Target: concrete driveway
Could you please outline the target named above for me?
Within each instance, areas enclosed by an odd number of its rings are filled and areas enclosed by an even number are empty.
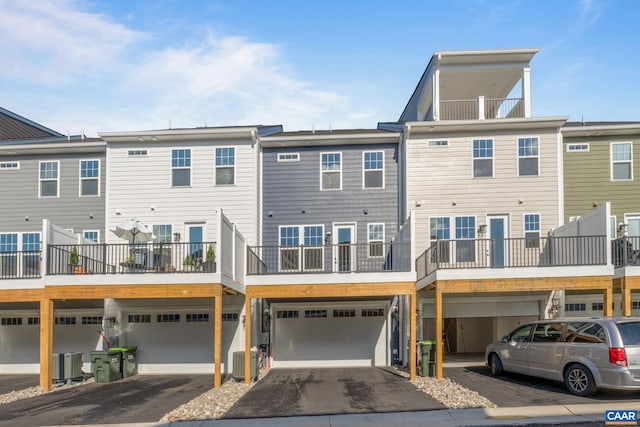
[[[497,378],[490,375],[489,367],[483,366],[469,366],[469,367],[444,368],[444,376],[449,378],[467,388],[475,391],[487,398],[500,407],[509,407],[601,403],[619,401],[630,401],[637,402],[635,407],[640,406],[640,392],[636,392],[601,390],[595,395],[590,397],[581,397],[570,394],[566,389],[563,383],[521,375],[509,373]]]
[[[397,375],[392,369],[372,368],[315,368],[293,369],[273,369],[232,407],[222,418],[244,418],[277,417],[385,412],[420,411],[424,410],[443,409],[444,406],[424,393],[419,391],[406,379]]]
[[[39,375],[35,374],[13,375],[5,374],[7,375],[0,375],[0,395],[6,394],[15,391],[23,390],[32,387],[39,386]]]
[[[168,412],[213,387],[213,375],[166,375],[148,376],[140,375],[109,383],[92,383],[6,404],[0,406],[0,425],[33,426],[56,425],[103,424],[121,423],[126,424],[144,422],[156,422]]]

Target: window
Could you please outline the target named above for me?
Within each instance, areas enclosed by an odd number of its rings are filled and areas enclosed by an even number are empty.
[[[149,314],[129,314],[128,317],[128,323],[151,323],[151,315]]]
[[[20,163],[18,162],[0,162],[0,170],[15,170],[20,169]]]
[[[537,137],[529,137],[525,138],[518,138],[518,176],[537,176],[539,173],[539,143]]]
[[[586,311],[586,304],[584,303],[566,303],[565,306],[565,311],[569,312],[570,311]]]
[[[383,308],[380,308],[376,309],[362,309],[361,314],[362,317],[380,317],[384,316],[384,310]]]
[[[180,314],[158,314],[157,317],[157,322],[160,323],[179,323],[180,321]]]
[[[162,225],[153,225],[153,235],[155,236],[154,243],[172,243],[172,225],[168,224],[164,224]]]
[[[532,328],[533,330],[533,325],[529,324],[530,325],[525,325],[515,330],[508,336],[507,340],[510,342],[528,342],[531,332]]]
[[[632,309],[636,310],[640,309],[640,301],[632,301],[631,305],[632,307]]]
[[[384,188],[384,151],[376,151],[374,152],[363,152],[363,188]]]
[[[427,146],[430,147],[448,147],[449,145],[449,141],[445,140],[429,140],[431,141],[427,141]]]
[[[369,257],[384,257],[384,223],[376,223],[374,224],[368,224],[368,253]]]
[[[209,314],[207,313],[190,313],[186,314],[186,322],[189,323],[204,323],[209,322]]]
[[[575,143],[571,144],[567,144],[566,152],[589,152],[590,148],[588,143]]]
[[[475,236],[476,228],[475,226],[476,220],[474,216],[455,217],[456,233],[456,240],[455,244],[456,252],[456,262],[475,262]]]
[[[99,243],[99,230],[84,230],[83,233],[83,237],[86,239],[91,241],[95,243]]]
[[[592,303],[591,311],[603,311],[604,307],[604,304],[601,302],[597,302],[599,303]]]
[[[130,157],[134,157],[147,156],[148,154],[148,150],[144,149],[137,149],[135,150],[128,150],[128,156]]]
[[[432,241],[431,248],[432,252],[431,259],[432,262],[442,262],[444,263],[449,262],[449,244],[448,240],[450,239],[450,217],[435,217],[430,219],[430,238]]]
[[[493,177],[493,140],[489,139],[479,139],[477,140],[473,140],[473,177]]]
[[[75,325],[76,323],[76,317],[70,316],[63,316],[59,317],[55,317],[54,322],[55,325]]]
[[[299,227],[295,226],[284,226],[280,228],[280,271],[286,271],[299,270],[299,232]]]
[[[326,318],[327,316],[327,310],[305,310],[305,318]]]
[[[526,248],[540,248],[540,214],[524,214],[524,229],[526,242],[525,243]]]
[[[225,148],[216,148],[216,185],[233,185],[235,182],[235,148],[231,147]]]
[[[333,316],[334,318],[338,318],[355,317],[355,309],[334,309],[333,312]]]
[[[303,266],[305,271],[317,271],[323,269],[323,251],[324,227],[321,225],[314,225],[310,226],[304,226],[303,230],[304,236],[303,259]]]
[[[59,161],[41,161],[39,164],[39,190],[40,197],[58,197],[59,191]]]
[[[100,162],[99,160],[80,160],[80,196],[99,196],[99,184]]]
[[[601,325],[591,322],[570,322],[567,326],[567,335],[566,340],[567,342],[582,343],[604,343],[606,342],[604,330]]]
[[[633,171],[632,148],[631,142],[626,142],[622,143],[611,143],[611,180],[633,180]]]
[[[302,264],[304,271],[315,271],[322,270],[324,266],[323,252],[324,226],[320,225],[309,225],[305,226],[280,226],[280,271],[296,271],[300,270],[300,257],[302,253],[303,260]],[[300,235],[303,235],[303,246],[300,245]]]
[[[561,342],[563,337],[563,323],[544,323],[542,324],[538,324],[535,328],[532,341],[535,342]]]
[[[5,326],[18,326],[22,325],[22,318],[18,317],[4,317],[0,319],[0,325]]]
[[[300,153],[279,153],[277,159],[278,162],[298,162],[300,159]]]
[[[25,277],[35,277],[40,275],[40,254],[41,248],[40,237],[40,233],[36,232],[31,233],[22,233],[22,272]]]
[[[86,325],[101,325],[102,323],[102,317],[98,316],[82,316],[81,319],[81,324]]]
[[[224,313],[223,311],[222,316],[222,321],[225,322],[235,322],[239,320],[239,316],[238,313]]]
[[[28,317],[27,320],[27,324],[30,325],[39,325],[40,323],[40,318],[38,317]]]
[[[276,313],[276,317],[281,319],[294,318],[298,318],[299,314],[298,310],[278,310]]]
[[[172,186],[176,187],[183,186],[190,186],[191,151],[190,149],[174,149],[172,152]]]
[[[610,238],[612,239],[616,239],[617,237],[617,219],[615,215],[611,216],[610,217]]]
[[[18,233],[4,233],[0,235],[0,277],[7,278],[7,277],[16,276],[18,272],[17,258],[18,244]]]
[[[341,153],[321,153],[321,190],[339,190],[342,188],[342,184]]]

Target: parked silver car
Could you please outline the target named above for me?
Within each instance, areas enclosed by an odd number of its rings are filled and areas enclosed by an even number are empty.
[[[598,388],[619,389],[640,389],[640,317],[592,317],[588,318],[570,318],[543,320],[523,324],[497,342],[487,345],[485,359],[494,377],[500,375],[504,372],[514,372],[554,380],[563,381],[570,392],[584,397],[594,394]]]

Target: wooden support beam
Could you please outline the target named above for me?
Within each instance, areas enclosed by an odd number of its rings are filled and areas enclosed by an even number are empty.
[[[115,285],[80,285],[46,286],[45,291],[45,297],[56,300],[79,300],[112,298],[117,299],[176,298],[213,298],[221,292],[222,285],[214,283],[212,284],[155,284],[147,285],[137,284]]]
[[[612,316],[613,296],[613,291],[611,287],[604,289],[604,306],[603,310],[604,312],[604,316]]]
[[[214,297],[214,363],[215,367],[214,380],[214,388],[220,388],[222,380],[221,366],[222,350],[222,292],[218,296]]]
[[[441,286],[437,284],[435,290],[435,310],[436,356],[436,379],[443,379],[443,295]]]
[[[39,302],[42,300],[44,292],[44,288],[37,289],[8,289],[0,290],[0,302],[6,303],[7,302]]]
[[[251,358],[250,350],[251,342],[251,297],[247,294],[245,297],[245,356],[244,364],[245,376],[245,383],[250,385],[251,381],[251,372],[250,368]]]
[[[472,293],[534,291],[550,291],[558,289],[569,290],[600,290],[612,288],[612,281],[610,276],[590,276],[586,277],[561,277],[539,278],[501,278],[479,279],[441,280],[437,281],[434,285],[435,288],[441,287],[442,293]]]
[[[246,294],[253,298],[320,298],[343,297],[369,297],[403,295],[410,295],[415,293],[415,282],[393,282],[389,283],[358,283],[336,284],[303,284],[281,285],[250,285],[246,287]]]
[[[414,380],[416,376],[417,357],[416,346],[416,326],[417,304],[417,298],[416,293],[414,288],[414,292],[410,296],[410,343],[409,360],[410,368],[409,372],[410,376],[410,380]]]
[[[52,300],[44,298],[40,301],[40,385],[43,390],[50,391],[52,387],[52,366],[53,334],[53,324],[54,304]]]
[[[623,276],[620,280],[622,310],[622,315],[627,317],[631,316],[631,312],[632,308],[631,303],[631,288],[627,284],[627,280]]]

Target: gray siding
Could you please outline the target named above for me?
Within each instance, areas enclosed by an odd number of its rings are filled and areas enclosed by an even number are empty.
[[[11,161],[20,161],[20,170],[0,170],[0,232],[25,232],[42,230],[42,219],[49,219],[55,224],[79,233],[85,230],[100,230],[100,239],[104,242],[105,182],[105,156],[103,151],[94,153],[6,156],[0,157],[0,162]],[[80,160],[100,159],[100,196],[80,197],[79,192],[80,181],[79,177],[80,161]],[[60,192],[58,198],[39,198],[39,161],[59,161]],[[24,220],[29,216],[29,221]]]
[[[389,241],[396,234],[398,227],[398,144],[359,144],[335,146],[307,147],[263,148],[263,234],[262,245],[273,246],[279,245],[279,225],[324,225],[324,232],[331,231],[333,222],[357,222],[357,243],[367,243],[367,223],[385,223],[385,241]],[[342,190],[320,191],[320,152],[342,152]],[[384,151],[385,173],[385,189],[363,189],[363,151]],[[300,162],[277,162],[277,153],[300,153]],[[267,216],[269,211],[273,213],[272,217]],[[368,213],[364,214],[366,208]]]

